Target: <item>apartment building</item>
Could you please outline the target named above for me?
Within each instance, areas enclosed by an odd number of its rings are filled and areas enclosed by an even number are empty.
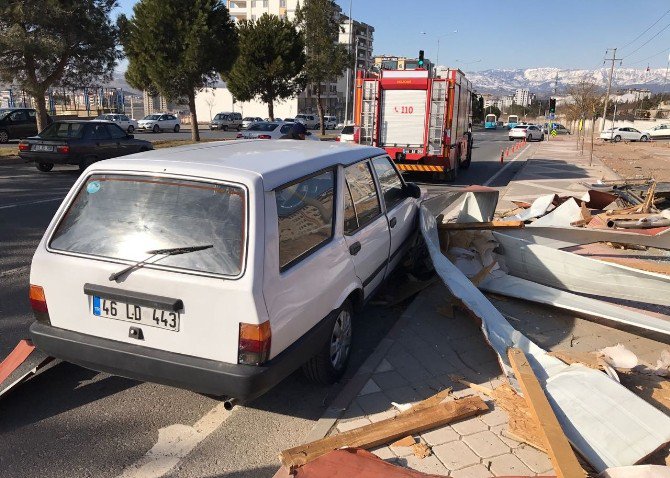
[[[295,12],[299,2],[298,0],[227,0],[226,4],[229,10],[231,16],[235,21],[248,20],[255,20],[265,13],[277,15],[282,17],[286,17],[291,20],[295,18]]]
[[[514,96],[514,104],[520,105],[525,107],[531,104],[531,92],[527,89],[516,89]]]

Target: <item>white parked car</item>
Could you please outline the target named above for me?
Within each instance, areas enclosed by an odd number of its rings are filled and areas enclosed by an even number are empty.
[[[297,114],[294,119],[294,121],[302,123],[309,129],[316,129],[319,125],[319,119],[318,115],[314,114]]]
[[[330,129],[334,129],[337,127],[338,121],[337,123],[337,118],[334,116],[325,115],[324,118],[324,122],[325,128],[326,130]],[[317,129],[318,129],[320,125],[318,123],[317,125]]]
[[[510,141],[513,141],[525,138],[528,142],[535,140],[541,141],[544,140],[544,134],[541,128],[535,125],[518,125],[513,128],[509,130],[508,136]]]
[[[255,123],[264,121],[262,118],[258,117],[244,117],[242,121],[242,129],[246,129],[250,127],[251,125]]]
[[[254,399],[301,366],[311,379],[327,384],[339,379],[345,370],[352,345],[352,317],[399,264],[416,243],[419,187],[404,181],[384,149],[363,146],[354,148],[332,142],[251,140],[191,145],[136,154],[92,164],[78,179],[55,214],[34,254],[30,276],[30,300],[36,319],[30,328],[32,340],[44,353],[95,370],[242,400]]]
[[[338,141],[344,143],[358,143],[360,140],[360,127],[353,125],[347,125],[346,127],[345,125],[336,139]]]
[[[138,130],[150,131],[156,133],[163,131],[173,132],[177,133],[180,129],[180,120],[176,115],[168,113],[158,113],[145,116],[144,118],[138,121]]]
[[[670,123],[665,123],[667,124],[662,124],[655,126],[649,130],[647,132],[650,138],[654,140],[665,139],[670,139]]]
[[[237,134],[237,139],[280,139],[285,135],[291,132],[294,123],[274,122],[258,122],[253,124],[243,132]],[[320,141],[319,138],[314,135],[310,132],[307,132],[304,139]]]
[[[640,141],[644,142],[649,140],[649,133],[643,132],[631,127],[618,127],[616,128],[612,128],[605,130],[600,134],[600,138],[606,141],[618,142],[622,140],[627,141]]]
[[[120,126],[123,130],[130,134],[132,134],[138,127],[138,122],[124,114],[103,114],[96,117],[94,121],[108,121],[113,122]]]

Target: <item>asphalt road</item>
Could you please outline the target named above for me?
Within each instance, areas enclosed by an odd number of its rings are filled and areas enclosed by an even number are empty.
[[[0,477],[41,476],[74,478],[127,476],[140,477],[270,477],[278,467],[277,455],[280,450],[300,443],[342,386],[322,387],[311,385],[298,371],[258,400],[226,412],[217,400],[190,392],[148,383],[142,383],[90,371],[65,363],[55,363],[0,400]],[[0,159],[0,314],[0,358],[5,356],[21,337],[25,337],[32,318],[27,299],[30,260],[44,230],[78,173],[75,167],[57,167],[50,173],[41,173],[19,161]],[[404,310],[408,301],[398,306],[368,305],[357,318],[353,355],[348,374],[352,375]],[[475,147],[472,166],[460,174],[455,185],[484,184],[500,171],[500,148],[508,145],[506,131],[475,132]],[[490,185],[504,186],[523,162],[518,161],[503,170]],[[424,182],[423,186],[434,194],[444,189],[445,185]],[[392,294],[395,283],[386,292]]]

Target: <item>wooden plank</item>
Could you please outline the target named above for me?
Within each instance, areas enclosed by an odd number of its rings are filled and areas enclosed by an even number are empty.
[[[533,417],[539,426],[540,432],[543,440],[546,444],[546,449],[558,478],[580,478],[586,475],[579,462],[558,421],[540,384],[522,350],[515,348],[509,348],[508,353],[509,359],[526,401]]]
[[[519,229],[525,226],[523,221],[505,221],[496,220],[488,222],[455,223],[442,223],[438,224],[438,230],[479,230],[502,229]]]
[[[351,430],[303,445],[282,451],[280,457],[282,465],[292,469],[297,466],[301,466],[331,451],[344,447],[358,447],[367,449],[390,442],[402,437],[415,434],[445,425],[452,422],[476,415],[489,409],[485,402],[481,398],[474,396],[459,400],[451,401],[417,411],[411,409],[392,418]]]

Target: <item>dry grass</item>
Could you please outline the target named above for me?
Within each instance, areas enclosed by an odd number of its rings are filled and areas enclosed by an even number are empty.
[[[14,159],[18,157],[18,146],[16,147],[4,147],[0,148],[0,158],[5,159]]]
[[[594,155],[600,159],[609,167],[626,179],[654,178],[659,181],[670,181],[670,142],[626,143],[611,143],[599,142],[594,145]],[[585,147],[585,151],[589,148]]]

